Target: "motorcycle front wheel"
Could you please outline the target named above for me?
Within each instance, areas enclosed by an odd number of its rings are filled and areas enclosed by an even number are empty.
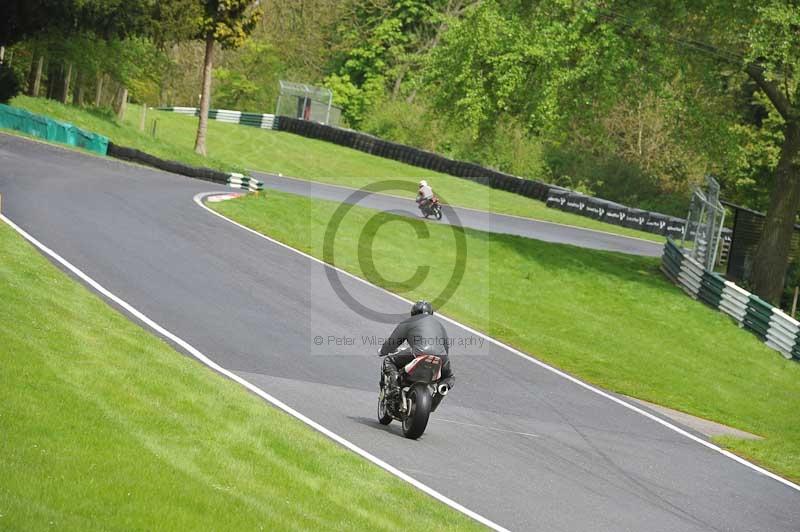
[[[435,216],[437,220],[441,220],[442,218],[442,212],[441,208],[437,207],[435,211]]]
[[[415,384],[408,393],[408,411],[403,418],[402,425],[403,434],[406,438],[413,439],[419,438],[423,433],[427,425],[432,405],[432,397],[425,384]]]

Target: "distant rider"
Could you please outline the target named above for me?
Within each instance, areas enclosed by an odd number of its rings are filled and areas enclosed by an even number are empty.
[[[419,352],[442,357],[441,380],[446,380],[451,388],[454,383],[454,377],[450,366],[449,355],[449,343],[447,333],[438,319],[433,316],[434,312],[431,304],[426,301],[418,301],[412,306],[411,316],[400,323],[382,346],[380,350],[380,356],[386,356],[383,363],[383,371],[387,380],[389,397],[396,397],[399,392],[398,382],[400,369],[412,361]],[[398,349],[405,341],[408,345],[402,349]]]
[[[418,195],[417,196],[416,201],[421,209],[428,206],[433,199],[434,195],[432,188],[428,184],[426,180],[421,180],[419,183]]]

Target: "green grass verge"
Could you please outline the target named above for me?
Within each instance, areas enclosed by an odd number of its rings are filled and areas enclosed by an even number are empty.
[[[158,119],[157,140],[138,130],[141,108],[130,104],[124,122],[118,123],[107,115],[95,111],[68,106],[50,100],[20,96],[11,101],[13,105],[79,126],[107,136],[120,145],[137,148],[157,156],[196,165],[208,166],[225,171],[251,169],[280,174],[321,182],[359,188],[380,179],[403,179],[414,183],[423,178],[428,179],[437,191],[449,204],[597,230],[663,243],[664,237],[620,227],[546,207],[544,203],[504,191],[492,189],[466,180],[393,161],[322,141],[285,133],[213,121],[209,122],[208,145],[209,158],[200,157],[193,152],[197,118],[168,112],[149,112],[147,121],[148,127],[153,119]]]
[[[415,521],[423,529],[477,529],[478,525],[339,446],[159,340],[131,322],[51,265],[9,227],[0,222],[0,463],[0,530],[244,530],[397,529],[396,508],[415,507]]]
[[[657,259],[597,251],[466,229],[468,252],[464,279],[442,312],[606,389],[637,397],[763,436],[761,442],[720,438],[719,443],[788,477],[800,480],[800,364],[782,358],[752,335],[736,327],[726,316],[687,297],[660,274]],[[456,260],[451,227],[397,218],[392,224],[366,227],[375,211],[355,206],[341,224],[336,241],[336,265],[410,298],[431,298],[446,285]],[[320,258],[323,235],[337,204],[275,192],[214,204],[211,208],[252,228]],[[428,281],[410,292],[405,284],[389,285],[380,281],[377,271],[386,279],[409,279],[418,265],[410,257],[425,257],[431,267]],[[363,271],[357,257],[371,245],[361,235],[373,236],[375,265]],[[418,239],[409,223],[422,224],[430,231],[430,238]]]

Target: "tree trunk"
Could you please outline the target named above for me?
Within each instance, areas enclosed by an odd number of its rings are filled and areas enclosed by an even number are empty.
[[[124,121],[125,114],[127,106],[128,90],[126,86],[121,86],[118,91],[117,95],[116,104],[116,112],[117,118],[120,122]]]
[[[755,255],[751,280],[753,291],[764,299],[777,306],[782,295],[796,217],[800,206],[800,121],[789,121],[785,127],[784,133],[785,137],[781,150],[781,155],[775,173],[775,181],[771,191],[770,200],[762,233]]]
[[[72,75],[72,71],[73,67],[72,63],[68,63],[66,73],[64,77],[64,81],[60,99],[61,103],[66,104],[68,100],[69,89]]]
[[[32,60],[28,81],[28,88],[27,95],[34,97],[38,96],[43,66],[44,57],[37,53]]]
[[[102,102],[102,97],[104,80],[105,76],[101,73],[97,73],[97,79],[95,95],[95,99],[94,103],[95,107],[100,107]]]
[[[52,99],[55,91],[54,86],[56,77],[58,77],[56,71],[56,67],[53,62],[49,59],[46,69],[46,80],[45,97],[48,99]]]
[[[73,92],[73,102],[72,102],[74,106],[83,106],[84,92],[84,76],[82,70],[77,70],[75,80],[75,84]]]
[[[202,155],[206,156],[206,137],[208,118],[208,112],[210,107],[211,85],[213,55],[214,39],[213,32],[209,32],[206,37],[205,57],[204,61],[202,85],[202,90],[200,106],[200,113],[197,134],[195,148],[195,152]]]
[[[391,95],[392,100],[396,100],[399,96],[403,81],[408,71],[408,66],[404,66],[400,71],[394,83],[392,91],[392,97]]]

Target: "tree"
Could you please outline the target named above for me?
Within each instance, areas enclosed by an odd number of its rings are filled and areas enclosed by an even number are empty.
[[[664,0],[649,2],[582,0],[571,2],[549,0],[533,3],[517,0],[488,0],[472,10],[447,32],[432,58],[428,81],[435,89],[437,107],[468,126],[475,136],[492,127],[499,115],[508,114],[522,118],[533,133],[548,133],[567,141],[578,124],[596,123],[627,96],[632,85],[659,94],[678,78],[683,95],[679,99],[688,105],[683,120],[695,131],[683,142],[695,142],[710,157],[728,157],[744,116],[735,112],[740,106],[740,87],[749,82],[756,85],[769,114],[781,119],[780,155],[772,171],[772,184],[766,222],[753,266],[752,281],[755,292],[774,303],[780,296],[787,267],[792,230],[800,203],[800,5],[797,1],[767,0],[755,4],[744,0]],[[720,153],[720,146],[727,148],[728,154]]]
[[[369,2],[347,0],[343,5],[338,28],[337,54],[333,58],[333,71],[325,80],[325,85],[334,91],[337,104],[341,105],[349,122],[356,126],[365,118],[366,112],[388,92],[395,99],[401,96],[403,85],[418,72],[425,56],[437,44],[439,34],[445,27],[450,17],[460,13],[469,2],[465,0],[376,0]],[[412,78],[407,85],[414,85]]]
[[[10,46],[47,28],[67,25],[70,19],[69,15],[71,2],[67,0],[8,0],[3,2],[2,13],[0,20],[0,45]]]
[[[263,39],[251,37],[246,44],[239,49],[223,53],[219,65],[214,71],[215,83],[213,87],[215,95],[215,101],[219,107],[257,112],[272,112],[279,93],[278,82],[285,68],[281,58],[273,46]]]
[[[214,45],[218,42],[224,48],[237,48],[243,44],[258,22],[262,13],[251,0],[203,0],[204,11],[197,37],[205,42],[200,114],[195,145],[195,153],[206,155],[206,139],[208,116],[210,105]]]
[[[779,301],[788,267],[791,242],[800,202],[800,5],[795,2],[772,2],[758,10],[761,23],[751,28],[750,34],[751,44],[745,59],[745,71],[766,96],[783,121],[783,140],[777,164],[764,227],[756,253],[751,280],[754,291],[775,304]]]

